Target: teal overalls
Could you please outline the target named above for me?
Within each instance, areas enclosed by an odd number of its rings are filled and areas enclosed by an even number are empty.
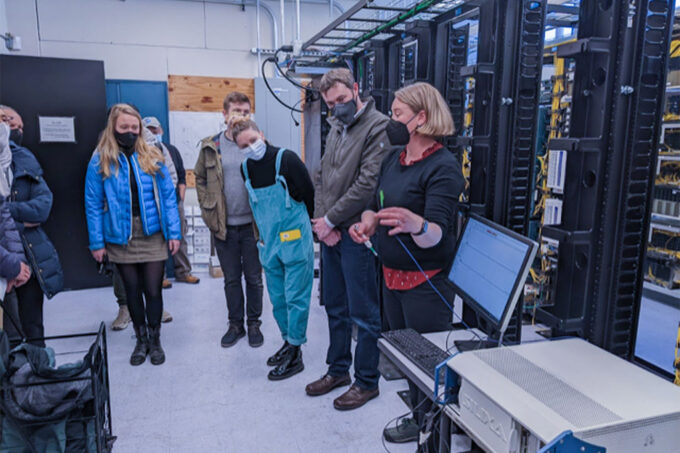
[[[246,159],[242,165],[251,208],[260,236],[258,243],[260,260],[265,272],[268,292],[273,308],[273,313],[284,340],[295,346],[305,343],[314,271],[314,256],[311,223],[304,203],[291,199],[285,178],[279,173],[284,148],[277,152],[275,183],[268,187],[253,189],[249,176]]]

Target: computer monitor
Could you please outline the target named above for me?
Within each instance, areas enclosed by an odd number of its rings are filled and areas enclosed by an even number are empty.
[[[458,294],[492,329],[500,341],[508,325],[521,293],[538,248],[537,243],[525,237],[472,213],[468,218],[458,241],[455,256],[449,276]]]

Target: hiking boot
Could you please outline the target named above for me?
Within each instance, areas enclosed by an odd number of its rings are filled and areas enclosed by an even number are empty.
[[[150,360],[153,365],[159,365],[165,362],[165,354],[160,342],[160,331],[161,327],[159,326],[149,328],[149,353]]]
[[[165,310],[163,310],[161,322],[164,323],[168,323],[172,321],[173,319],[172,315],[167,311]]]
[[[303,371],[304,369],[304,365],[302,359],[302,354],[300,346],[296,346],[290,345],[285,354],[285,357],[282,363],[268,373],[268,379],[274,381],[284,380]]]
[[[190,284],[197,284],[200,282],[200,278],[190,274],[185,277],[176,277],[174,281],[179,282]]]
[[[242,326],[230,323],[229,327],[227,331],[221,340],[221,346],[225,348],[230,347],[236,344],[240,338],[243,338],[246,334],[245,330]]]
[[[117,331],[126,329],[129,324],[131,320],[129,312],[127,305],[120,305],[119,308],[118,314],[116,318],[112,324],[112,330]]]
[[[149,351],[149,342],[147,332],[147,328],[145,324],[140,326],[134,326],[136,337],[136,344],[130,358],[130,363],[132,366],[136,366],[140,365],[144,362]]]

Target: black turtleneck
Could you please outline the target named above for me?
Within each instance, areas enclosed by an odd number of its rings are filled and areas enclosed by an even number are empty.
[[[293,151],[287,150],[283,153],[281,164],[281,174],[286,180],[290,196],[296,201],[304,203],[308,211],[308,215],[312,218],[314,209],[314,187],[305,165]],[[267,149],[265,154],[261,160],[257,161],[250,159],[247,161],[249,175],[251,179],[251,184],[255,189],[269,186],[275,184],[275,168],[276,158],[279,148],[267,144]],[[244,176],[241,168],[241,175]]]
[[[134,148],[130,149],[120,147],[121,151],[125,156],[128,162],[130,171],[129,174],[129,181],[131,197],[132,209],[132,213],[133,217],[137,217],[141,216],[139,197],[138,187],[133,164],[131,158],[134,153]]]

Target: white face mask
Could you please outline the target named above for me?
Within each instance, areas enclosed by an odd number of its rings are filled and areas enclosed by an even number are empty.
[[[245,155],[246,159],[261,160],[266,152],[266,145],[262,139],[256,139],[258,140],[251,144],[245,149]]]

